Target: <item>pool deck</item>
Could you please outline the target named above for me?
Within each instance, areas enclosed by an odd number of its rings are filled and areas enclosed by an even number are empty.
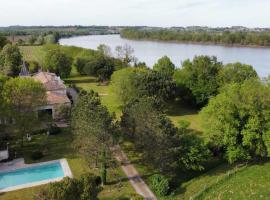
[[[20,159],[16,159],[10,162],[4,163],[0,163],[0,174],[3,173],[15,171],[19,169],[23,169],[31,167],[35,167],[53,163],[60,162],[62,168],[64,173],[64,177],[68,177],[72,178],[73,176],[68,164],[67,160],[65,159],[56,160],[45,162],[30,164],[25,164],[23,158],[18,158]],[[37,186],[50,183],[53,182],[61,181],[63,178],[54,178],[56,179],[52,179],[41,181],[30,183],[20,185],[6,188],[2,189],[0,189],[0,193],[7,192],[15,190],[17,190],[25,188]]]

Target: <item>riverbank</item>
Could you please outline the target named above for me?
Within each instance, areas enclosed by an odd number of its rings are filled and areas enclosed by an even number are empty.
[[[188,41],[170,40],[165,40],[142,38],[143,39],[133,38],[124,37],[120,34],[119,34],[122,39],[130,40],[135,41],[147,41],[156,42],[165,43],[163,42],[170,43],[187,44],[197,45],[216,46],[221,46],[231,48],[229,47],[244,48],[255,48],[270,49],[270,45],[268,46],[256,45],[252,45],[234,44],[217,43],[213,42],[204,42],[192,41]]]

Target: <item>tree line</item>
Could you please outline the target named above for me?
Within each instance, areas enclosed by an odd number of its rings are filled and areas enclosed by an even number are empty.
[[[131,39],[139,39],[137,40],[143,39],[150,40],[173,41],[185,42],[208,43],[214,44],[231,45],[245,45],[266,46],[270,46],[270,32],[266,31],[260,32],[256,32],[234,31],[214,32],[202,31],[186,31],[166,29],[152,30],[147,30],[131,28],[129,29],[125,29],[121,31],[121,37]]]

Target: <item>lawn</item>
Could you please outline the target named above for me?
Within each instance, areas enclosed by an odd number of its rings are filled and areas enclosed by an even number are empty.
[[[214,200],[212,199],[227,200],[233,199],[242,200],[248,200],[259,199],[266,200],[270,199],[270,162],[262,163],[258,163],[246,165],[230,165],[224,162],[216,160],[208,164],[204,172],[195,172],[187,171],[179,172],[174,179],[173,183],[175,186],[175,190],[173,191],[171,196],[159,199],[169,200],[173,199],[182,200],[196,199],[197,200]],[[121,143],[121,145],[131,161],[147,183],[149,183],[149,177],[157,171],[144,164],[141,158],[141,154],[136,151],[133,144],[128,142]]]
[[[72,172],[75,177],[79,177],[82,173],[90,172],[98,174],[99,170],[88,166],[84,159],[80,157],[72,147],[72,136],[69,130],[65,129],[63,132],[57,135],[53,135],[48,137],[48,139],[46,135],[39,135],[33,136],[32,142],[25,142],[24,148],[13,146],[13,149],[16,148],[19,155],[23,155],[27,163],[46,161],[63,158],[67,159]],[[135,192],[127,180],[125,176],[120,167],[116,167],[112,169],[109,169],[108,180],[109,184],[105,186],[100,195],[100,199],[116,199],[124,197],[129,197],[135,193]],[[21,190],[6,193],[0,195],[0,200],[15,200],[34,199],[33,196],[34,192],[43,186],[39,186],[37,187],[29,188]],[[37,149],[41,149],[41,146],[44,146],[46,143],[47,150],[46,155],[42,159],[35,161],[32,160],[30,156],[31,152]],[[47,141],[45,144],[44,145],[44,141]]]
[[[246,200],[250,200],[259,199],[266,200],[270,199],[270,172],[269,174],[270,168],[270,163],[258,163],[260,164],[255,164],[247,167],[232,175],[224,181],[221,180],[210,188],[200,196],[196,199],[205,199],[209,200],[216,199],[229,199]]]
[[[29,61],[35,61],[39,63],[42,67],[44,64],[44,60],[46,53],[46,52],[43,46],[21,46],[19,47],[22,54],[24,60]]]

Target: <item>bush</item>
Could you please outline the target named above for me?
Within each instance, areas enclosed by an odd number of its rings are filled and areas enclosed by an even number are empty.
[[[164,196],[168,194],[170,187],[169,188],[169,183],[168,179],[164,176],[159,174],[156,174],[150,177],[150,186],[158,196]]]
[[[48,131],[50,132],[50,135],[55,135],[60,134],[62,130],[60,130],[62,129],[56,126],[51,126],[53,127],[50,127]]]
[[[31,158],[33,160],[38,160],[42,158],[44,156],[42,152],[40,151],[34,151],[33,153],[32,151]]]
[[[83,175],[78,179],[74,179],[67,177],[65,177],[62,181],[58,182],[52,183],[44,187],[36,193],[35,194],[35,199],[40,200],[94,200],[98,200],[97,196],[100,189],[99,185],[96,184],[98,178],[94,175],[89,173]]]
[[[186,129],[190,126],[190,122],[186,120],[179,120],[178,123],[180,128],[185,129]]]

